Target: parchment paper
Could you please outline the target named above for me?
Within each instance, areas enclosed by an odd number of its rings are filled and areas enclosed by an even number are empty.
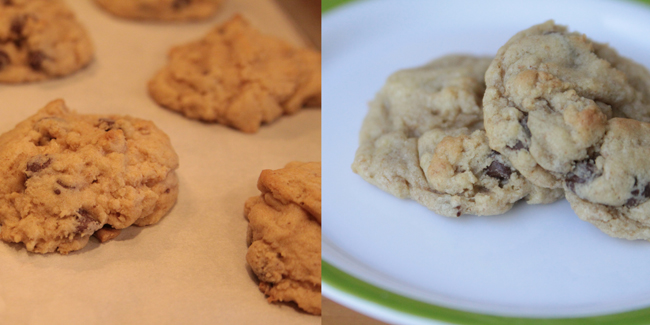
[[[307,109],[262,127],[257,134],[247,134],[216,124],[201,123],[160,107],[149,98],[145,84],[166,62],[167,51],[172,46],[202,37],[212,27],[239,11],[262,30],[299,45],[301,38],[274,2],[265,0],[226,0],[220,12],[210,22],[171,24],[137,22],[119,19],[101,10],[89,0],[67,0],[92,37],[96,48],[96,59],[86,69],[64,79],[34,84],[12,86],[0,85],[0,133],[4,133],[55,98],[63,98],[71,109],[84,113],[126,114],[150,120],[168,134],[180,158],[180,192],[177,204],[158,224],[144,228],[130,227],[116,239],[101,245],[93,237],[85,249],[67,255],[28,253],[22,245],[0,242],[0,324],[320,324],[320,317],[299,312],[291,306],[267,303],[245,261],[247,222],[242,214],[246,198],[260,194],[255,185],[262,169],[278,169],[291,160],[320,161],[320,109]]]

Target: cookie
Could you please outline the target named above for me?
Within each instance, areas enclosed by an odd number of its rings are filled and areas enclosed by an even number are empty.
[[[609,235],[629,239],[643,239],[650,240],[650,161],[650,124],[623,118],[614,118],[609,120],[602,141],[590,150],[590,156],[584,160],[576,162],[574,168],[564,179],[564,185],[569,202],[576,213],[581,219],[591,222]]]
[[[157,73],[148,85],[150,95],[160,105],[181,113],[190,118],[227,125],[248,133],[255,133],[262,123],[270,123],[284,114],[293,114],[306,105],[320,105],[321,71],[320,54],[310,49],[294,47],[281,40],[261,33],[250,25],[243,17],[236,15],[230,20],[215,28],[202,39],[188,44],[172,48],[169,54],[169,64]]]
[[[0,185],[0,236],[5,242],[23,243],[28,251],[39,253],[58,252],[64,254],[83,248],[94,233],[102,242],[109,239],[120,230],[132,225],[143,226],[157,223],[173,206],[178,194],[178,181],[175,171],[178,167],[178,158],[171,145],[168,137],[151,122],[127,116],[103,115],[83,115],[68,110],[62,100],[55,100],[13,129],[0,136],[0,174],[4,180]]]
[[[9,0],[0,2],[0,83],[18,83],[39,81],[64,76],[83,68],[91,62],[94,54],[94,49],[88,34],[84,28],[76,19],[72,11],[60,0]]]
[[[109,12],[117,16],[130,19],[145,20],[176,21],[190,21],[206,19],[214,15],[221,4],[222,0],[94,0],[98,5]]]
[[[247,199],[244,211],[249,222],[247,240],[249,247],[246,260],[260,281],[258,288],[268,296],[268,302],[295,302],[302,310],[315,315],[321,315],[321,193],[320,189],[321,179],[321,162],[312,162],[308,163],[292,162],[282,169],[276,170],[264,170],[259,177],[258,185],[261,195]]]
[[[506,158],[490,149],[482,124],[482,113],[481,100],[485,88],[483,76],[492,59],[460,55],[451,55],[436,60],[422,67],[399,71],[390,76],[386,83],[371,103],[360,134],[360,143],[352,167],[353,171],[372,184],[400,198],[411,198],[435,212],[448,217],[456,217],[464,214],[487,215],[501,214],[510,209],[515,202],[524,198],[531,204],[552,202],[562,197],[562,189],[545,189],[534,186],[518,173]]]
[[[534,26],[515,35],[500,49],[485,75],[487,88],[483,101],[485,112],[485,126],[491,147],[508,158],[516,169],[537,186],[553,188],[562,187],[562,179],[574,169],[577,162],[587,159],[606,131],[608,119],[614,116],[627,117],[650,122],[650,74],[645,68],[619,55],[606,45],[597,43],[576,32],[569,33],[566,27],[549,22]]]

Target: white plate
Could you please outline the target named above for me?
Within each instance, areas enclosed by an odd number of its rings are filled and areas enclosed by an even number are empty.
[[[358,143],[358,135],[369,101],[391,73],[399,69],[421,65],[443,55],[457,52],[491,56],[516,32],[549,19],[585,34],[596,41],[609,43],[623,55],[650,67],[650,8],[642,4],[620,1],[401,1],[379,0],[354,2],[327,13],[323,18],[323,203],[323,292],[329,298],[375,317],[392,322],[443,321],[460,323],[513,322],[524,317],[529,322],[560,318],[569,323],[583,321],[588,317],[603,322],[637,321],[650,320],[650,242],[628,241],[609,237],[590,224],[579,220],[565,200],[545,206],[518,205],[505,215],[486,217],[466,216],[456,219],[439,216],[414,202],[398,199],[365,182],[350,169]]]

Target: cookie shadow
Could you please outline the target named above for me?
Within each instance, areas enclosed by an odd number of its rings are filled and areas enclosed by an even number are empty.
[[[148,226],[129,226],[129,227],[122,229],[121,233],[115,238],[111,240],[115,241],[125,241],[134,239],[137,236],[146,228],[150,227]]]

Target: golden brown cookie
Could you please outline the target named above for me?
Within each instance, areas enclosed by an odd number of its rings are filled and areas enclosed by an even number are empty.
[[[293,162],[279,170],[265,170],[261,173],[258,183],[258,189],[262,192],[260,196],[253,197],[247,200],[244,211],[249,222],[247,240],[249,248],[246,258],[249,265],[260,281],[259,287],[268,297],[268,302],[281,301],[287,302],[292,301],[305,311],[317,315],[321,315],[321,230],[320,217],[321,193],[320,189],[321,179],[321,162],[313,162],[307,163]]]
[[[115,229],[122,229],[134,225],[143,226],[156,223],[174,206],[178,193],[178,181],[175,171],[178,167],[178,158],[171,145],[168,137],[151,122],[127,116],[105,115],[84,115],[69,111],[62,100],[55,100],[10,131],[0,135],[0,174],[4,180],[0,184],[0,237],[7,242],[24,243],[28,251],[44,253],[57,251],[64,254],[83,248],[94,233],[102,243],[117,235]]]
[[[321,89],[320,54],[310,49],[294,47],[285,42],[274,37],[262,34],[241,16],[237,15],[225,23],[215,28],[200,40],[172,48],[169,54],[169,64],[157,73],[149,83],[149,93],[158,104],[181,113],[190,118],[227,125],[249,133],[256,132],[261,124],[272,122],[284,114],[291,114],[308,104],[319,104]]]
[[[0,1],[0,83],[17,83],[39,81],[59,77],[70,74],[86,66],[92,59],[94,51],[91,41],[84,27],[77,21],[73,12],[60,0],[12,0],[10,1]]]

